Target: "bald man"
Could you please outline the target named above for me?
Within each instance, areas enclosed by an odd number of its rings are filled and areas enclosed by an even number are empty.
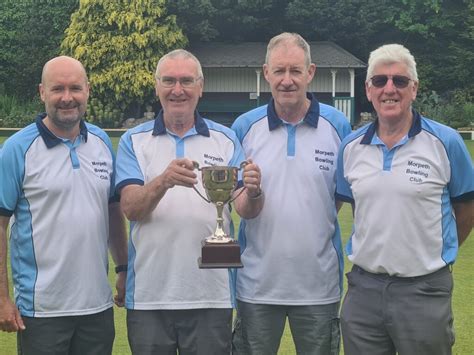
[[[114,156],[110,140],[103,130],[83,121],[89,95],[89,85],[85,69],[79,61],[62,55],[45,63],[39,90],[46,112],[38,115],[33,123],[11,136],[4,144],[0,158],[0,330],[18,333],[18,350],[22,355],[63,354],[101,355],[111,354],[114,337],[113,306],[112,292],[108,282],[108,248],[110,250],[118,271],[116,304],[123,305],[127,250],[124,222],[114,190]],[[10,299],[7,274],[7,228],[13,215],[14,222],[10,228],[10,244],[12,279],[15,292],[14,300]]]

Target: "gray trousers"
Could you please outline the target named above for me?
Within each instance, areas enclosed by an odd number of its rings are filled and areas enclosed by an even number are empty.
[[[276,355],[278,351],[287,318],[298,355],[338,355],[340,343],[339,318],[338,319],[339,302],[325,305],[315,305],[297,306],[254,304],[238,301],[237,308],[237,318],[234,323],[233,350],[233,355]]]
[[[78,316],[72,316],[41,318],[36,318],[22,317],[26,327],[24,331],[18,332],[17,338],[18,354],[23,355],[104,355],[111,354],[115,335],[113,313],[113,309],[111,308],[97,314]]]
[[[227,355],[231,354],[232,318],[232,309],[190,309],[188,310],[127,310],[128,339],[133,355],[175,355],[178,351],[179,355]]]
[[[453,280],[450,268],[446,267],[431,274],[417,277],[400,278],[383,274],[374,274],[365,271],[358,266],[354,266],[351,272],[347,273],[348,289],[341,310],[341,326],[345,355],[393,355],[397,352],[401,355],[450,355],[454,341],[453,318],[451,304]]]

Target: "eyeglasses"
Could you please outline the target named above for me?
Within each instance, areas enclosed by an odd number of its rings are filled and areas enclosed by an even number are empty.
[[[405,88],[408,86],[409,82],[413,80],[405,76],[399,75],[395,75],[391,76],[387,75],[376,75],[369,79],[370,80],[373,86],[377,88],[383,88],[387,83],[389,79],[391,79],[395,87],[400,89]]]
[[[166,88],[173,88],[176,84],[178,82],[180,83],[181,87],[186,88],[190,88],[194,87],[201,78],[201,77],[196,78],[190,77],[181,77],[179,78],[164,76],[162,77],[157,77],[157,80],[159,80],[162,86]]]

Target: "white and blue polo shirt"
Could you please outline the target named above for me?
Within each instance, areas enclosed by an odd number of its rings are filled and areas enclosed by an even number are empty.
[[[80,123],[80,134],[74,142],[56,137],[42,122],[46,114],[40,114],[35,122],[10,137],[4,144],[0,158],[0,216],[15,216],[10,232],[10,249],[15,301],[22,315],[30,317],[50,317],[95,314],[113,306],[112,295],[107,276],[108,266],[108,233],[109,229],[108,204],[112,196],[114,181],[113,169],[114,159],[111,143],[107,135],[97,127],[83,122]]]
[[[241,258],[244,268],[237,270],[237,299],[246,302],[260,304],[305,305],[331,304],[340,300],[342,289],[343,257],[335,201],[336,179],[335,175],[338,150],[343,137],[350,133],[350,126],[343,113],[330,106],[318,102],[312,95],[307,95],[311,100],[311,105],[305,117],[297,124],[289,124],[277,117],[273,100],[267,105],[255,109],[238,117],[233,126],[248,158],[252,158],[261,168],[262,178],[262,188],[265,192],[265,202],[262,210],[256,218],[241,221],[239,236],[242,252]]]
[[[338,181],[337,193],[339,199],[355,203],[355,209],[353,233],[346,247],[348,257],[353,263],[370,272],[377,273],[385,273],[402,277],[410,277],[428,274],[454,262],[457,254],[458,246],[456,223],[452,208],[452,202],[474,199],[474,180],[473,167],[470,156],[460,135],[452,129],[424,117],[413,111],[414,118],[412,126],[405,137],[389,150],[376,134],[377,122],[368,125],[356,131],[344,140],[339,154],[337,175]]]
[[[160,309],[164,310],[210,308],[231,308],[231,281],[227,269],[199,269],[197,260],[201,255],[201,241],[215,232],[217,213],[215,205],[206,202],[191,188],[176,186],[167,191],[156,207],[148,217],[130,224],[129,255],[126,296],[126,305],[127,309],[144,310]],[[161,111],[155,120],[144,123],[126,132],[120,140],[117,158],[117,175],[116,186],[118,191],[125,186],[130,184],[143,185],[148,183],[164,172],[172,160],[179,158],[186,158],[198,162],[200,167],[217,165],[238,167],[245,158],[241,146],[232,130],[214,122],[203,118],[196,112],[195,117],[195,125],[181,138],[166,129]],[[232,234],[229,208],[224,208],[224,223],[226,232]],[[205,196],[200,173],[196,170],[198,177],[197,189]]]

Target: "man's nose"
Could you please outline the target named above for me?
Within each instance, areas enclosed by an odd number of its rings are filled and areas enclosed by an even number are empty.
[[[285,72],[282,79],[282,84],[286,85],[290,85],[294,82],[293,81],[292,77],[289,71],[285,71]]]
[[[62,101],[66,101],[67,102],[72,101],[73,98],[70,90],[67,89],[63,91],[61,98]]]
[[[392,92],[396,91],[396,87],[393,82],[393,78],[388,78],[387,82],[384,87],[384,91],[387,92]]]
[[[182,94],[182,93],[184,90],[180,82],[179,81],[178,79],[172,89],[173,94],[178,95]]]

